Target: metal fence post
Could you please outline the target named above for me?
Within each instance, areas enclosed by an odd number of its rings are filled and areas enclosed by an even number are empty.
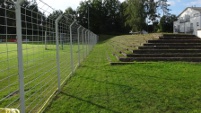
[[[87,55],[87,29],[85,32],[85,42],[86,46],[85,44],[86,49],[85,54],[85,59]]]
[[[94,46],[95,46],[97,38],[97,37],[94,33]]]
[[[62,16],[61,14],[55,21],[55,25],[56,39],[56,54],[57,68],[58,76],[57,74],[58,78],[58,91],[60,92],[61,91],[60,84],[60,61],[59,48],[59,28],[58,24],[59,20],[63,17]]]
[[[93,49],[94,36],[93,32],[92,34],[91,43],[91,49]]]
[[[84,45],[85,33],[84,35],[85,31],[84,33],[85,28],[83,28],[82,33],[82,49],[83,53],[83,57],[82,61],[84,58],[84,52],[85,54],[84,49]]]
[[[63,41],[64,37],[64,33],[60,33],[60,43],[62,47],[62,51],[64,49],[64,45]]]
[[[88,44],[87,48],[88,52],[87,50],[87,55],[88,55],[90,51],[89,47],[90,45],[89,41],[90,37],[90,30],[88,33],[87,44],[88,42],[87,46]]]
[[[21,12],[21,4],[25,1],[23,0],[17,0],[16,5],[15,14],[16,12],[16,24],[17,40],[17,46],[18,62],[18,69],[19,79],[19,83],[20,99],[20,113],[25,113],[25,99],[24,84],[24,68],[23,61],[22,40],[22,27]]]
[[[90,51],[92,51],[92,47],[93,43],[92,45],[93,34],[91,32],[90,39]]]
[[[45,50],[47,50],[47,31],[45,31]]]
[[[78,65],[80,65],[80,28],[83,26],[79,26],[77,30],[78,34]]]
[[[72,34],[73,36],[72,31],[72,27],[76,22],[76,20],[74,20],[72,24],[70,26],[70,44],[71,58],[71,67],[72,71],[71,69],[72,73],[71,75],[75,74],[74,73],[74,66],[73,61],[74,63],[73,58],[73,41],[72,37],[73,39]]]
[[[88,53],[89,55],[90,50],[91,52],[90,47],[90,42],[91,34],[91,30],[88,35],[89,35],[88,40],[88,51],[89,49]]]
[[[93,48],[95,43],[95,38],[96,38],[95,34],[93,34],[93,46],[92,44]]]

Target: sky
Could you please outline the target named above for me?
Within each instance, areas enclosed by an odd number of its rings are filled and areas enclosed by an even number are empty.
[[[172,10],[169,12],[178,16],[186,7],[193,7],[191,6],[196,7],[201,7],[201,0],[168,0],[169,4],[170,4],[169,8]]]
[[[171,9],[170,13],[173,14],[178,15],[187,7],[193,7],[191,6],[201,7],[201,0],[168,0],[169,5],[170,4],[169,8]],[[52,7],[57,10],[59,9],[63,11],[69,7],[71,7],[75,10],[79,5],[79,3],[82,1],[86,1],[84,0],[41,0],[46,3]],[[120,0],[120,2],[126,1],[124,0]]]

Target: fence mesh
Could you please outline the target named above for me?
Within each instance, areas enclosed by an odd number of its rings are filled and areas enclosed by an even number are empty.
[[[19,92],[18,71],[17,53],[16,34],[16,26],[15,9],[15,5],[13,2],[9,1],[5,1],[1,4],[0,9],[0,106],[3,107],[18,107],[19,105]]]
[[[22,1],[24,0],[18,0],[15,2],[12,0],[7,0],[0,3],[0,10],[0,82],[0,108],[15,108],[20,109],[21,112],[28,112],[32,113],[39,112],[48,101],[55,92],[60,90],[61,85],[71,76],[79,65],[89,53],[89,52],[97,42],[97,36],[93,33],[80,25],[77,22],[72,15],[66,14],[55,10],[47,4],[40,0],[36,1],[30,0]],[[19,16],[15,13],[18,11],[22,11]],[[22,49],[19,49],[21,45]],[[21,7],[16,7],[19,5]],[[24,97],[24,100],[21,98]],[[21,62],[20,57],[22,60]]]

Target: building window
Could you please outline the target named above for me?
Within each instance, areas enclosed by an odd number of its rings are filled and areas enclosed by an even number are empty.
[[[197,26],[199,26],[199,22],[197,22]]]
[[[199,15],[199,13],[195,13],[194,16],[194,17],[198,17]]]

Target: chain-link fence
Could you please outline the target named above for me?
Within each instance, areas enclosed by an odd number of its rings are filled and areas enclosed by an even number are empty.
[[[78,24],[72,15],[62,13],[55,10],[47,4],[40,0],[36,2],[32,0],[19,0],[15,1],[11,0],[5,0],[0,5],[0,75],[0,108],[15,108],[20,109],[21,113],[28,112],[33,112],[31,113],[40,112],[44,108],[55,92],[59,92],[61,89],[60,87],[64,84],[67,79],[71,77],[76,69],[89,53],[97,41],[97,37],[94,33]]]

